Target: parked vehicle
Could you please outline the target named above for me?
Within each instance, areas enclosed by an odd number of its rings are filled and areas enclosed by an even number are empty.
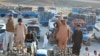
[[[93,33],[96,40],[97,39],[100,43],[100,23],[96,23],[93,29]]]
[[[18,13],[13,10],[9,10],[9,12],[8,13],[13,15],[14,17],[18,17]]]
[[[2,48],[3,41],[3,37],[5,36],[5,29],[0,29],[0,50],[4,50]]]
[[[95,25],[90,23],[89,25],[89,22],[86,26],[88,30],[89,31],[93,30],[94,26]]]
[[[49,19],[50,19],[55,15],[53,13],[49,12],[39,12],[39,18],[38,16],[39,20],[39,23],[42,25],[47,26],[49,21]]]
[[[89,32],[86,27],[82,27],[81,29],[83,34],[83,43],[86,45],[90,45],[90,39]]]
[[[5,32],[5,24],[3,20],[0,20],[0,51],[2,49],[3,39]]]
[[[55,15],[57,14],[57,12],[56,8],[50,8],[47,10]]]
[[[15,17],[19,16],[18,15],[18,13],[13,10],[8,10],[0,9],[0,15],[1,17],[5,17],[7,14],[11,14]]]
[[[38,14],[37,13],[33,11],[25,10],[26,11],[21,11],[22,16],[26,18],[29,17],[33,17],[37,18],[38,16]]]
[[[36,11],[40,12],[44,12],[45,10],[45,8],[43,7],[38,7],[38,10]]]
[[[99,8],[95,10],[96,15],[100,15],[100,9]]]
[[[6,26],[3,20],[0,20],[0,29],[5,29],[6,27]]]
[[[100,15],[99,15],[97,16],[96,17],[96,23],[100,23]]]
[[[69,16],[70,19],[82,19],[86,22],[88,30],[93,30],[94,25],[96,22],[96,14],[94,13],[83,13],[85,14],[77,13],[71,13]]]
[[[72,13],[82,13],[80,14],[84,13],[88,13],[92,12],[92,8],[86,7],[82,8],[84,7],[76,7],[72,8]]]

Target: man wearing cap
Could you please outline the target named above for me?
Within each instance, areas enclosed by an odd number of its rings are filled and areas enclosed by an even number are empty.
[[[8,50],[11,51],[12,51],[13,46],[14,34],[14,29],[15,29],[14,25],[13,16],[12,15],[8,15],[8,19],[4,19],[5,23],[6,23],[6,27],[5,36],[3,39],[3,46],[4,54],[6,54]]]

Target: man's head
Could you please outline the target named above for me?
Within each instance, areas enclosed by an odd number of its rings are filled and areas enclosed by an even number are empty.
[[[97,51],[95,50],[94,49],[94,54],[97,55]]]
[[[77,25],[77,30],[80,30],[81,26],[79,25]]]
[[[85,50],[88,51],[88,47],[86,47]]]
[[[19,17],[18,22],[21,26],[22,21],[21,17],[20,19]]]

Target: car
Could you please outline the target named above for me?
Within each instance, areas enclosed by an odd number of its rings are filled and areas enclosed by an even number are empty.
[[[38,16],[38,14],[36,12],[28,10],[24,11],[21,11],[22,16],[25,18],[29,17],[33,17],[37,18]]]
[[[0,20],[0,51],[2,48],[3,38],[5,34],[5,26],[6,28],[4,21],[2,20]]]
[[[86,27],[81,27],[81,28],[83,35],[83,43],[86,45],[90,45],[90,39],[89,32]]]
[[[16,18],[18,17],[18,13],[13,10],[9,10],[8,13],[11,14]]]
[[[54,14],[50,12],[40,12],[38,17],[39,21],[40,24],[44,26],[48,26],[49,20],[49,19],[53,18]]]
[[[6,27],[6,26],[3,20],[0,20],[0,29],[5,29]]]
[[[88,30],[91,31],[93,30],[94,26],[94,24],[88,24],[86,25]]]
[[[0,50],[4,50],[2,49],[3,45],[2,47],[3,42],[3,38],[5,35],[5,29],[1,29],[0,32]]]
[[[89,34],[86,28],[81,28],[83,35],[83,40],[86,41],[88,39],[89,35]]]
[[[96,23],[93,29],[93,34],[95,39],[99,41],[97,42],[100,42],[100,23]]]
[[[34,28],[36,30],[37,38],[38,39],[40,39],[40,26],[37,24],[26,24],[29,32],[31,30]]]
[[[3,10],[5,9],[0,9],[0,15],[1,17],[5,17],[7,14],[11,14],[15,17],[19,16],[18,15],[18,13],[13,10],[5,10],[7,9]]]

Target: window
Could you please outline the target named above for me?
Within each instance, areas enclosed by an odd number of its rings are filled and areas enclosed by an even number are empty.
[[[97,20],[100,21],[100,19]]]
[[[0,25],[0,30],[3,26],[4,25]]]
[[[0,32],[0,33],[4,33],[5,31],[5,29],[1,29]]]
[[[39,27],[32,26],[28,26],[28,31],[32,30],[34,28],[35,29],[38,34],[40,29],[39,28]]]

